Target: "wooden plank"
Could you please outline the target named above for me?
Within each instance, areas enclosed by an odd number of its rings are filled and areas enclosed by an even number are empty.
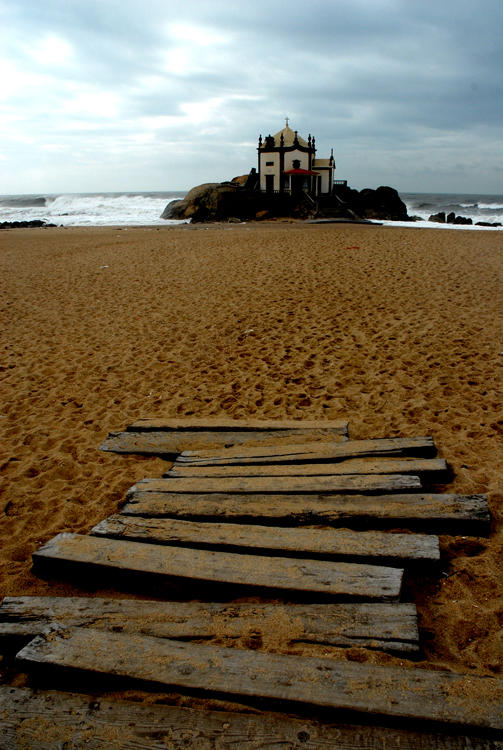
[[[49,624],[55,622],[64,627],[88,627],[174,639],[218,638],[233,641],[250,638],[250,634],[267,649],[299,642],[324,645],[363,647],[402,653],[416,653],[419,648],[416,606],[408,603],[266,604],[194,602],[168,602],[75,597],[5,597],[0,608],[0,637],[27,640],[36,636]]]
[[[87,748],[91,750],[234,750],[277,750],[281,748],[302,748],[306,750],[359,750],[363,747],[374,750],[503,750],[503,741],[473,734],[421,733],[402,728],[343,724],[329,724],[305,718],[294,718],[272,713],[239,713],[156,704],[148,705],[129,700],[113,700],[101,697],[91,700],[89,695],[51,691],[40,691],[2,686],[0,690],[0,720],[2,727],[1,750],[60,750],[64,748]]]
[[[242,493],[287,494],[303,493],[310,494],[344,493],[353,492],[361,493],[396,492],[421,488],[421,482],[418,476],[397,474],[367,475],[349,475],[338,476],[294,477],[258,477],[174,478],[144,479],[137,483],[134,488],[153,492],[162,491],[187,494],[214,493]]]
[[[389,567],[313,560],[280,558],[146,544],[67,533],[63,533],[56,536],[32,555],[37,570],[72,568],[86,568],[108,572],[134,573],[152,577],[160,581],[191,581],[199,586],[202,594],[206,594],[204,583],[223,584],[310,593],[375,600],[397,599],[400,592],[403,570]]]
[[[141,420],[127,427],[126,431],[118,432],[111,432],[100,446],[100,450],[122,453],[136,453],[166,455],[175,455],[189,449],[222,448],[234,445],[269,445],[285,442],[291,443],[311,441],[347,441],[348,423],[344,420],[324,422],[306,422],[301,420],[241,422],[237,420],[219,420]]]
[[[186,450],[177,457],[176,464],[212,465],[255,464],[290,462],[304,462],[325,461],[362,456],[409,455],[428,457],[435,456],[437,451],[432,437],[415,437],[411,438],[395,438],[360,440],[349,440],[343,443],[324,443],[314,442],[296,445],[280,444],[272,446],[255,447],[240,446],[227,449],[209,450]]]
[[[296,656],[186,643],[164,639],[79,628],[60,630],[49,628],[47,633],[38,636],[20,651],[17,657],[24,667],[51,665],[88,671],[97,675],[109,674],[157,684],[213,693],[305,703],[339,710],[360,712],[378,716],[388,716],[417,721],[431,721],[496,730],[503,730],[503,679],[455,673],[341,661],[333,659]]]
[[[106,519],[90,530],[92,535],[162,544],[185,545],[201,548],[223,548],[250,553],[270,553],[329,559],[371,560],[378,564],[403,565],[407,563],[425,563],[440,560],[439,540],[437,536],[366,531],[353,531],[345,529],[304,529],[225,523],[210,523],[168,519],[154,519],[117,514]]]
[[[167,491],[149,490],[149,482],[135,484],[127,494],[127,502],[122,509],[122,514],[152,517],[170,517],[191,520],[215,520],[286,525],[313,524],[370,528],[391,527],[418,529],[438,529],[448,534],[462,529],[466,533],[488,534],[490,519],[486,495],[427,494],[423,493],[370,496],[362,495],[286,495],[201,493],[197,494],[181,494]]]
[[[207,477],[211,478],[250,477],[310,477],[352,475],[382,475],[401,474],[428,475],[429,480],[435,479],[439,481],[447,475],[448,469],[446,461],[441,458],[374,458],[366,457],[341,460],[335,463],[314,463],[288,464],[284,463],[261,465],[183,465],[175,464],[164,476],[168,477],[185,478],[192,477],[196,478]]]
[[[254,419],[240,420],[218,417],[205,417],[203,418],[146,418],[138,419],[127,427],[127,431],[157,431],[162,430],[169,431],[232,432],[269,431],[276,432],[289,430],[296,433],[322,432],[327,435],[333,434],[346,435],[348,428],[348,421],[343,419],[331,420],[312,420],[294,419],[272,420]]]

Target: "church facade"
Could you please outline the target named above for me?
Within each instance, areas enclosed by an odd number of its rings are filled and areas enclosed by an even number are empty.
[[[287,118],[285,127],[273,136],[269,135],[263,140],[259,136],[258,149],[258,164],[259,186],[261,191],[271,193],[288,193],[292,194],[304,192],[312,196],[325,195],[331,195],[333,191],[335,164],[332,150],[329,158],[316,158],[315,138],[309,135],[307,141],[289,127]]]

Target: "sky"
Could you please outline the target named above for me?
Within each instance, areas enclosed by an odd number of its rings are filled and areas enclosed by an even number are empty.
[[[337,166],[336,177],[359,189],[387,184],[406,192],[503,193],[503,0],[208,0],[0,0],[0,194],[77,192],[183,190],[204,182],[219,182],[246,173],[257,163],[257,137],[276,133],[288,122],[302,136],[315,135],[318,158],[328,157],[333,147]]]

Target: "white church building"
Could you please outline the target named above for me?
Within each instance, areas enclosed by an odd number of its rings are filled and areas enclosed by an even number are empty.
[[[330,158],[316,158],[315,138],[309,135],[307,141],[289,127],[288,118],[286,118],[286,126],[273,136],[269,135],[263,140],[259,136],[258,149],[258,166],[259,186],[261,191],[271,193],[292,193],[305,192],[313,196],[333,194],[335,163],[332,149]]]

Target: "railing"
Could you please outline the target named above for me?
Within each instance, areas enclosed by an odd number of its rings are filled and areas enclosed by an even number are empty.
[[[260,189],[260,192],[265,194],[286,195],[291,195],[293,191],[289,188],[285,188],[282,190],[274,190]],[[311,198],[311,195],[304,190],[298,192],[301,192]],[[323,195],[330,196],[330,193],[322,193],[316,195]],[[345,183],[347,181],[340,181],[340,184]]]
[[[305,196],[312,205],[312,206],[316,206],[316,202],[311,196],[308,192],[304,191],[303,192]]]
[[[347,180],[334,180],[333,185],[342,186],[346,187],[347,185]]]

